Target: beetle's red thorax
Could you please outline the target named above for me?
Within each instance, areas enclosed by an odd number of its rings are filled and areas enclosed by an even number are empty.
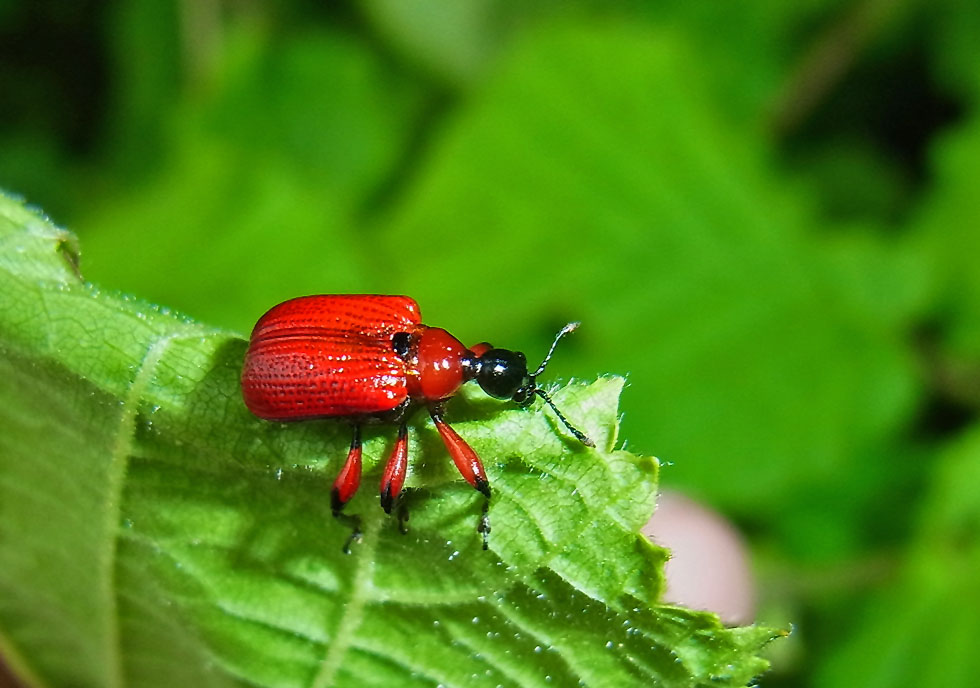
[[[430,401],[438,401],[452,396],[465,381],[464,359],[472,355],[460,341],[443,329],[424,326],[420,326],[417,348],[417,355],[407,370],[408,393],[412,398]]]

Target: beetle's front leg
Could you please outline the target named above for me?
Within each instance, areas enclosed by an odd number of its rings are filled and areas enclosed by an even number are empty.
[[[488,549],[488,535],[490,531],[488,512],[491,492],[488,480],[480,458],[476,453],[442,418],[443,410],[441,404],[434,404],[429,407],[430,414],[443,441],[459,472],[473,487],[486,497],[480,522],[477,529],[483,539],[483,550]]]

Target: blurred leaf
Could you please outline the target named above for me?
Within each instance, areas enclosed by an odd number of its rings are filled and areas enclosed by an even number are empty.
[[[980,59],[980,47],[976,39],[980,32],[980,6],[971,0],[944,0],[938,3],[921,3],[934,31],[931,32],[931,47],[938,73],[946,86],[967,97],[976,105],[980,96],[980,74],[976,67]]]
[[[21,193],[37,202],[44,201],[52,213],[64,212],[77,199],[72,191],[65,192],[65,188],[71,186],[67,180],[72,178],[63,153],[52,138],[36,132],[20,132],[18,136],[0,140],[0,187],[15,188]]]
[[[649,18],[683,31],[695,49],[702,72],[701,77],[724,106],[718,110],[735,122],[748,124],[756,134],[767,134],[774,103],[790,82],[824,27],[856,3],[845,0],[808,0],[804,2],[773,3],[763,0],[735,3],[701,3],[682,0],[669,0],[661,3],[635,3]]]
[[[353,224],[399,158],[420,103],[412,85],[396,81],[379,56],[371,54],[366,46],[343,34],[313,35],[274,45],[256,28],[244,26],[230,36],[217,92],[202,102],[191,100],[180,108],[168,158],[155,177],[98,205],[80,224],[86,247],[86,270],[105,286],[131,290],[229,326],[245,329],[272,302],[308,292],[387,291],[372,252],[372,239],[356,233]],[[214,298],[233,293],[235,298]]]
[[[168,116],[186,84],[188,44],[193,38],[181,32],[181,3],[150,0],[134,0],[109,6],[109,28],[104,32],[113,74],[112,102],[107,111],[108,152],[117,168],[127,175],[143,176],[155,170],[166,153],[166,125]]]
[[[807,187],[820,190],[820,208],[823,217],[834,223],[860,221],[879,225],[893,222],[900,217],[910,196],[910,183],[894,160],[887,160],[880,151],[876,151],[867,141],[851,140],[848,135],[837,139],[815,138],[806,149],[792,154],[792,166],[806,179]]]
[[[596,24],[608,21],[628,21],[640,26],[669,27],[683,34],[696,48],[694,66],[726,103],[725,114],[757,128],[764,126],[773,98],[793,68],[797,53],[808,47],[811,28],[847,2],[843,0],[814,0],[809,2],[775,3],[761,1],[733,3],[694,3],[680,0],[652,3],[623,0],[614,3],[607,0],[460,0],[450,5],[429,0],[371,0],[364,5],[368,19],[407,62],[418,64],[442,79],[461,88],[478,82],[521,33],[573,20]]]
[[[251,26],[242,26],[228,37],[222,68],[216,79],[219,91],[203,105],[193,105],[186,116],[201,129],[187,132],[238,145],[249,153],[280,156],[323,187],[323,194],[354,204],[362,199],[389,169],[400,154],[420,100],[418,89],[362,40],[338,31],[321,31],[294,34],[280,45]]]
[[[931,270],[946,343],[955,355],[974,357],[980,355],[980,273],[976,266],[976,256],[980,254],[980,200],[976,193],[976,180],[980,170],[980,119],[974,118],[946,138],[937,148],[935,158],[934,186],[922,202],[920,216],[912,223],[914,247],[931,259]]]
[[[857,630],[840,641],[840,648],[821,673],[818,685],[829,686],[852,685],[895,688],[905,686],[921,688],[971,685],[980,671],[980,661],[975,650],[980,624],[980,581],[975,573],[980,569],[980,428],[975,428],[943,456],[930,492],[918,514],[921,522],[912,552],[899,580],[875,596]]]
[[[853,318],[862,320],[868,329],[877,329],[883,338],[892,338],[896,349],[902,346],[900,339],[907,335],[908,326],[926,310],[932,297],[932,283],[927,262],[908,242],[894,241],[865,226],[851,224],[836,227],[841,233],[826,237],[823,245],[829,258],[827,275],[832,286],[836,288],[841,306],[849,306]]]
[[[477,77],[498,48],[503,36],[506,22],[504,9],[498,0],[462,0],[448,4],[437,0],[370,0],[363,5],[367,15],[390,42],[403,51],[409,60],[422,64],[452,82],[464,83]],[[534,7],[534,3],[525,3],[518,11]]]
[[[607,378],[555,392],[560,404],[584,424],[601,449],[587,450],[563,436],[550,413],[499,409],[470,394],[465,403],[478,419],[457,425],[489,463],[493,487],[491,551],[483,553],[475,530],[481,497],[452,475],[432,428],[416,423],[410,450],[416,466],[410,535],[402,537],[365,488],[349,507],[363,518],[364,537],[347,557],[339,552],[349,530],[330,517],[327,492],[348,440],[343,423],[274,424],[252,418],[241,403],[238,380],[245,341],[138,301],[99,292],[78,277],[75,238],[0,195],[0,423],[0,647],[18,673],[48,685],[98,686],[565,685],[744,685],[767,666],[756,653],[777,634],[766,628],[723,629],[714,615],[657,605],[665,554],[636,532],[652,512],[657,463],[615,449],[620,379]],[[365,439],[366,473],[374,479],[391,432],[375,429]]]
[[[708,495],[712,501],[754,516],[778,517],[817,486],[832,494],[850,460],[891,436],[909,412],[917,384],[899,335],[919,290],[892,292],[889,317],[870,316],[884,297],[868,294],[872,285],[892,284],[908,270],[872,245],[848,268],[820,244],[804,203],[783,191],[767,169],[762,141],[720,121],[692,53],[675,34],[612,24],[542,32],[522,42],[455,121],[404,202],[384,224],[382,247],[401,247],[424,235],[424,248],[402,263],[390,252],[386,263],[401,270],[398,283],[434,313],[466,311],[474,340],[488,332],[515,333],[576,318],[587,323],[553,367],[583,374],[610,368],[629,373],[632,386],[623,399],[630,439],[669,461],[665,479]],[[478,299],[478,310],[459,297],[463,285]]]

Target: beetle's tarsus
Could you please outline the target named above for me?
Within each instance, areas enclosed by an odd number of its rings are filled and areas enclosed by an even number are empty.
[[[360,517],[356,515],[349,515],[336,512],[333,514],[339,522],[349,527],[351,531],[342,548],[343,554],[351,554],[351,546],[353,542],[360,541],[362,537],[361,522]]]
[[[362,534],[361,530],[357,527],[350,535],[347,539],[342,549],[343,553],[347,555],[351,554],[351,547],[352,543],[356,541],[358,542],[362,539]]]
[[[404,504],[400,504],[397,511],[398,521],[398,528],[401,535],[407,535],[408,533],[407,523],[409,519],[409,513]]]
[[[482,535],[482,547],[484,551],[488,551],[488,536],[491,531],[491,527],[488,514],[490,501],[489,497],[484,501],[483,508],[479,524],[478,525],[477,532]]]

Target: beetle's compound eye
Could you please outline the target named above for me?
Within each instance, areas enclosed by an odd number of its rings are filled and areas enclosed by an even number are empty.
[[[519,390],[528,384],[528,379],[526,359],[523,353],[502,349],[489,349],[478,360],[477,382],[488,395],[501,399],[513,399]]]
[[[411,343],[411,335],[407,332],[397,332],[392,338],[391,342],[394,353],[403,359],[407,358],[409,354]]]

